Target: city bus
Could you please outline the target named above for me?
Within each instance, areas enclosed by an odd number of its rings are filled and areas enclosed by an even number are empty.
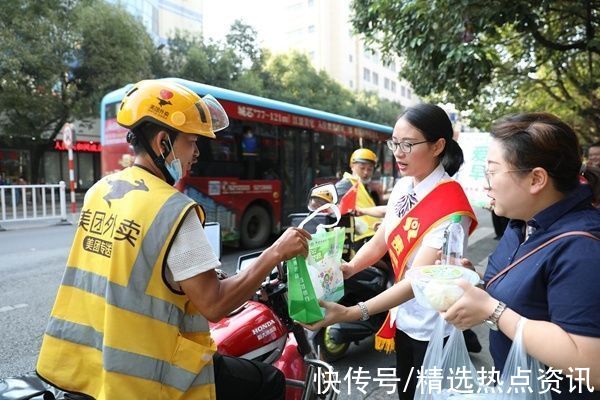
[[[229,116],[230,124],[228,128],[217,133],[217,139],[199,138],[198,143],[200,154],[198,161],[176,187],[203,206],[208,220],[220,223],[224,243],[252,248],[263,246],[273,233],[277,233],[288,224],[287,215],[297,212],[305,212],[309,190],[316,184],[335,182],[349,169],[348,160],[352,151],[360,147],[369,148],[378,155],[379,161],[374,177],[368,187],[377,203],[385,202],[393,185],[394,166],[393,155],[385,149],[385,141],[391,137],[391,127],[212,86],[175,78],[166,78],[190,88],[201,96],[209,94],[219,100]],[[103,176],[133,164],[133,153],[126,140],[126,130],[116,122],[117,108],[131,84],[104,95],[101,105],[101,163]]]

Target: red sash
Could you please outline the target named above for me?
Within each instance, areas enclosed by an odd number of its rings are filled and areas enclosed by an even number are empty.
[[[403,216],[388,238],[387,245],[397,283],[403,276],[406,264],[414,250],[418,248],[424,235],[440,222],[447,219],[452,215],[461,215],[468,216],[472,221],[469,231],[469,235],[474,231],[477,225],[477,219],[460,184],[452,180],[440,181],[426,197],[421,200]],[[390,312],[375,337],[375,349],[389,352],[394,351],[395,344],[394,340],[396,328],[395,321],[390,324],[391,317]]]

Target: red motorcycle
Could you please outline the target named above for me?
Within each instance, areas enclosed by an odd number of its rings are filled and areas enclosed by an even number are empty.
[[[283,372],[286,378],[286,400],[325,399],[334,400],[337,396],[336,391],[328,387],[329,381],[324,385],[324,375],[333,372],[333,368],[328,364],[316,358],[304,329],[290,318],[287,305],[287,277],[285,265],[279,264],[261,286],[253,298],[234,311],[227,317],[216,323],[210,323],[211,335],[217,344],[219,353],[272,364]],[[237,272],[249,267],[261,252],[255,252],[241,257],[238,261]]]
[[[286,377],[286,400],[336,400],[337,394],[326,375],[333,377],[333,369],[329,364],[316,359],[303,328],[291,320],[288,313],[286,297],[287,289],[287,278],[284,265],[278,265],[274,271],[263,283],[252,299],[248,301],[219,322],[210,324],[211,335],[217,344],[220,353],[227,355],[260,361],[271,364],[280,369]],[[15,400],[80,399],[77,395],[64,393],[43,381],[33,372],[16,378],[0,379],[0,399]],[[238,264],[238,271],[251,264],[260,252],[240,257]]]
[[[215,341],[221,354],[259,361],[271,364],[281,370],[286,378],[286,400],[335,400],[337,395],[333,382],[333,368],[328,364],[317,359],[307,338],[305,330],[290,318],[287,306],[287,277],[285,264],[278,264],[251,299],[217,323],[210,323],[211,335]],[[16,400],[79,399],[78,395],[64,393],[41,380],[35,373],[35,371],[19,377],[0,379],[0,400]],[[221,252],[220,227],[217,223],[207,223],[204,231],[218,259]],[[237,271],[250,267],[261,251],[242,256],[238,261]],[[216,271],[221,279],[227,277],[221,270]]]

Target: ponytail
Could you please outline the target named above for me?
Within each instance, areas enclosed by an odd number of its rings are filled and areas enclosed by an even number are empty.
[[[440,161],[446,172],[452,176],[457,172],[464,161],[462,150],[456,141],[452,138],[454,133],[452,125],[447,113],[440,107],[434,104],[420,103],[409,108],[402,114],[401,118],[405,119],[408,123],[423,133],[426,140],[433,143],[440,139],[444,139],[446,141],[444,150],[440,155]]]
[[[451,176],[452,176],[457,172],[464,161],[464,157],[463,152],[460,146],[454,139],[450,138],[446,143],[441,162],[446,172]]]

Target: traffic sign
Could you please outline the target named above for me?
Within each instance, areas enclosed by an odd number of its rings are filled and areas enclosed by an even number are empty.
[[[65,123],[62,130],[63,141],[67,148],[72,148],[73,144],[73,131],[72,124],[70,123]]]

